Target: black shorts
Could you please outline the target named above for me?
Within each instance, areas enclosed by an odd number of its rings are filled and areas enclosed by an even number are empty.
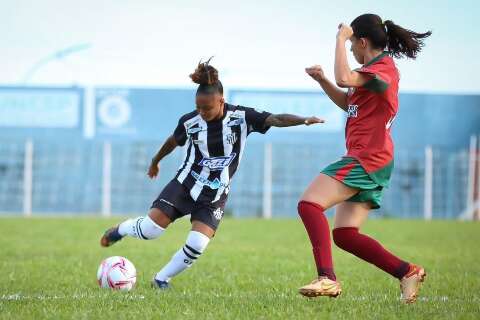
[[[152,204],[151,208],[157,208],[166,214],[172,221],[189,214],[191,215],[191,221],[199,221],[207,225],[216,230],[223,216],[227,198],[223,198],[214,203],[197,201],[194,201],[191,197],[188,190],[177,180],[173,179],[166,185],[158,197]]]

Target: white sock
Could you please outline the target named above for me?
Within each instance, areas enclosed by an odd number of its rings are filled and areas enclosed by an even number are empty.
[[[168,263],[156,274],[155,279],[162,281],[170,281],[171,278],[180,273],[191,266],[203,252],[207,246],[210,240],[207,236],[199,232],[195,231],[190,231],[185,244],[180,250],[176,252]]]
[[[119,226],[118,231],[120,235],[124,236],[128,235],[135,238],[146,240],[155,239],[159,237],[165,230],[165,229],[158,225],[148,216],[142,217],[138,217],[134,219],[129,219],[123,222]]]

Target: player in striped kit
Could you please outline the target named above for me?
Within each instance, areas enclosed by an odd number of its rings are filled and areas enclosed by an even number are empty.
[[[218,79],[218,71],[207,62],[199,64],[194,73],[190,75],[191,79],[199,85],[196,96],[196,110],[181,117],[176,128],[152,160],[148,173],[152,179],[158,175],[158,163],[178,146],[186,146],[185,157],[174,179],[170,181],[153,203],[148,216],[127,220],[106,231],[101,240],[101,245],[107,247],[127,236],[145,240],[155,239],[163,233],[170,223],[183,216],[191,214],[192,227],[185,244],[155,276],[152,282],[153,286],[160,289],[168,289],[171,278],[191,266],[204,251],[215,232],[223,215],[231,180],[240,163],[248,135],[254,132],[265,134],[271,127],[283,127],[321,123],[324,121],[313,116],[306,118],[288,114],[275,115],[250,108],[228,104],[224,101],[222,84]]]

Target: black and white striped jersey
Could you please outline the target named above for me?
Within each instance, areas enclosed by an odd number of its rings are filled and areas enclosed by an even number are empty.
[[[225,103],[223,119],[207,122],[195,111],[181,117],[174,133],[175,139],[178,145],[182,146],[186,145],[185,157],[177,173],[175,178],[188,189],[193,200],[204,202],[215,202],[225,198],[229,191],[230,181],[237,169],[241,160],[247,137],[252,132],[266,133],[270,127],[265,126],[265,121],[270,113],[240,106],[235,106]]]

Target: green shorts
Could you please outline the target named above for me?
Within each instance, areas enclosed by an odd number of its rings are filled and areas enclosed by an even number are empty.
[[[329,165],[321,172],[337,180],[350,187],[361,190],[355,195],[345,201],[353,202],[370,202],[372,210],[380,208],[383,190],[383,186],[374,181],[370,175],[365,170],[355,158],[345,157],[340,160]]]

